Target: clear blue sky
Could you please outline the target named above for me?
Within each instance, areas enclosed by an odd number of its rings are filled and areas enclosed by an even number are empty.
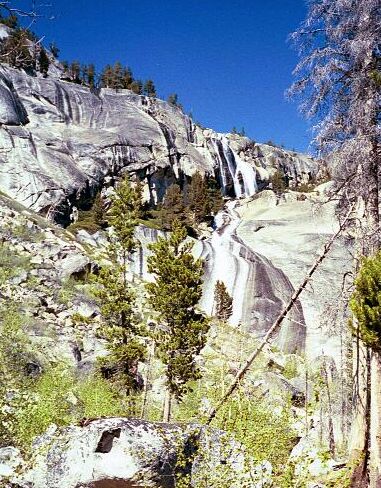
[[[61,50],[60,58],[71,61],[77,59],[85,63],[95,63],[98,68],[118,60],[131,67],[136,78],[153,78],[160,98],[166,98],[171,92],[176,92],[186,111],[193,113],[194,119],[223,133],[235,126],[239,129],[243,126],[250,137],[259,142],[270,140],[298,150],[307,150],[310,138],[307,124],[298,113],[296,104],[284,100],[284,91],[292,81],[291,72],[297,61],[297,55],[286,42],[287,35],[299,25],[306,13],[305,0],[161,0],[51,0],[51,10],[57,17],[52,21],[40,20],[34,29],[40,34],[46,34],[47,43],[54,40]],[[28,3],[27,0],[14,0],[16,4]]]

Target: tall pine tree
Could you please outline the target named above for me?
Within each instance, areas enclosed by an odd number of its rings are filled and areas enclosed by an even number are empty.
[[[208,321],[205,316],[197,311],[197,306],[202,294],[203,262],[199,259],[195,260],[191,252],[193,246],[190,242],[186,242],[187,231],[176,219],[173,224],[173,231],[168,238],[159,238],[157,242],[150,246],[152,253],[148,258],[148,270],[155,276],[155,281],[146,285],[149,296],[149,302],[158,315],[159,323],[156,339],[159,356],[166,368],[167,393],[164,411],[164,421],[169,421],[171,408],[171,398],[181,399],[188,390],[188,382],[200,378],[200,371],[196,361],[196,357],[204,346],[206,341],[206,335],[209,329]]]
[[[103,267],[96,278],[97,286],[95,293],[100,301],[104,324],[99,331],[99,335],[106,340],[108,355],[100,361],[104,375],[111,376],[128,394],[137,387],[137,372],[138,362],[144,360],[146,347],[143,339],[144,329],[139,322],[136,310],[135,297],[133,290],[127,278],[128,266],[128,259],[135,250],[137,246],[134,233],[141,202],[141,191],[134,188],[126,178],[121,183],[115,191],[109,213],[109,222],[112,226],[112,234],[110,239],[109,254],[110,266]]]

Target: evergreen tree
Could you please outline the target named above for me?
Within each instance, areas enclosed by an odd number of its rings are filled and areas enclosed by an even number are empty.
[[[204,220],[205,217],[210,214],[211,207],[210,202],[206,180],[198,171],[192,177],[190,184],[188,186],[186,194],[187,209],[188,219],[191,226],[195,226]]]
[[[70,65],[69,70],[70,76],[72,81],[79,84],[81,81],[81,66],[79,62],[80,61],[73,61]]]
[[[95,68],[94,64],[89,64],[87,67],[87,75],[86,82],[89,87],[92,88],[95,86]]]
[[[108,64],[103,70],[101,74],[101,81],[102,87],[107,88],[112,88],[113,86],[114,75],[113,68]]]
[[[47,76],[50,64],[50,62],[49,58],[46,53],[46,52],[42,47],[40,50],[38,63],[39,65],[39,71],[45,76]]]
[[[167,100],[168,104],[172,105],[177,107],[178,105],[178,95],[175,93],[169,95]]]
[[[130,89],[131,85],[133,82],[134,81],[133,76],[132,70],[128,67],[124,67],[122,73],[122,78],[123,88],[128,89]]]
[[[112,376],[128,393],[137,387],[137,364],[145,358],[145,347],[143,339],[144,329],[140,324],[136,313],[135,296],[132,288],[127,279],[128,259],[131,253],[135,251],[137,244],[134,238],[134,232],[141,203],[141,195],[131,185],[127,178],[120,184],[111,198],[112,202],[109,214],[109,223],[114,227],[109,248],[109,258],[113,265],[102,268],[96,280],[98,286],[95,292],[101,303],[101,312],[105,322],[99,331],[99,335],[107,341],[108,355],[101,360],[102,370],[105,375]]]
[[[50,42],[49,48],[50,52],[55,59],[57,59],[59,55],[60,50],[54,42],[52,42],[51,44]]]
[[[154,85],[153,81],[149,79],[149,80],[146,81],[144,85],[143,92],[146,96],[153,98],[154,98],[157,96],[156,91],[155,85]]]
[[[102,196],[100,191],[99,191],[96,196],[93,204],[92,209],[94,221],[95,224],[101,228],[105,227],[107,223],[107,219]]]
[[[141,80],[134,80],[131,84],[129,88],[131,90],[135,93],[139,95],[141,95],[143,92],[143,84]]]
[[[8,64],[13,67],[21,69],[35,69],[35,61],[31,53],[32,47],[31,33],[26,29],[20,29],[13,30],[7,38],[2,41],[0,48],[0,61]]]
[[[357,321],[358,328],[354,332],[360,336],[364,343],[376,350],[381,350],[381,251],[374,256],[362,259],[362,264],[355,281],[355,291],[352,296],[350,303],[350,307]]]
[[[233,312],[233,300],[228,292],[224,282],[218,280],[215,285],[214,296],[215,316],[220,320],[227,321],[231,316]]]
[[[179,220],[181,222],[185,222],[186,218],[185,211],[185,206],[183,196],[179,184],[173,184],[167,188],[163,201],[159,208],[159,214],[161,222],[162,228],[165,230],[169,230],[172,228],[172,224],[175,219]]]
[[[168,422],[170,414],[170,400],[172,395],[179,401],[188,390],[187,382],[200,378],[200,372],[196,362],[196,357],[204,346],[209,327],[207,319],[195,309],[202,295],[203,262],[199,259],[195,260],[191,252],[193,245],[186,241],[187,231],[176,219],[173,223],[173,231],[168,238],[159,238],[157,242],[149,246],[152,253],[148,258],[148,269],[155,277],[155,281],[146,285],[149,296],[148,300],[158,315],[160,326],[156,336],[156,340],[159,356],[166,368],[167,392],[167,397],[164,420]]]
[[[116,89],[116,90],[125,88],[124,87],[124,83],[123,74],[124,76],[123,68],[120,62],[118,61],[114,63],[113,72],[112,88]]]
[[[224,202],[221,190],[217,182],[214,178],[209,177],[207,181],[208,191],[209,206],[209,210],[212,215],[214,215],[222,209],[224,205]]]
[[[13,29],[16,29],[14,28],[18,27],[18,19],[17,15],[13,15],[11,14],[5,17],[4,18],[0,12],[0,23],[5,25]]]

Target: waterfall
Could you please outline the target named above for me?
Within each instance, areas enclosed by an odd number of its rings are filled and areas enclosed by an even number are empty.
[[[204,276],[203,295],[199,305],[209,316],[214,314],[214,291],[217,280],[223,281],[233,299],[233,313],[229,320],[231,325],[236,326],[259,337],[266,333],[281,311],[294,290],[288,278],[281,270],[277,268],[265,257],[255,252],[243,243],[236,234],[236,230],[240,224],[240,218],[234,208],[238,202],[230,201],[222,211],[216,215],[216,229],[210,239],[196,242],[194,249],[196,255],[204,259]],[[291,352],[304,350],[306,332],[303,311],[299,302],[283,323],[277,342],[282,351]]]
[[[212,143],[216,153],[221,177],[221,184],[225,194],[227,193],[228,181],[226,174],[227,170],[233,184],[234,189],[234,193],[237,198],[253,196],[257,192],[256,173],[255,169],[247,162],[241,159],[237,153],[230,147],[229,142],[226,136],[221,136],[219,140],[212,139]]]

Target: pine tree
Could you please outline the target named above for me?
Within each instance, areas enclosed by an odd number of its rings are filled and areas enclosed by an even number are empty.
[[[144,95],[148,96],[149,97],[154,98],[157,96],[156,91],[156,89],[153,81],[149,79],[144,84],[143,91]]]
[[[126,67],[123,69],[122,76],[123,88],[128,89],[130,89],[131,85],[133,82],[134,81],[133,76],[132,70],[128,67]]]
[[[381,251],[374,256],[362,259],[362,263],[355,281],[355,291],[352,296],[350,303],[350,307],[357,321],[358,329],[353,331],[359,335],[365,344],[376,350],[381,350]]]
[[[105,227],[107,223],[107,219],[102,196],[100,191],[99,191],[96,196],[94,200],[94,202],[92,208],[94,223],[101,228]]]
[[[214,215],[222,209],[224,205],[224,202],[222,194],[221,189],[217,182],[213,177],[209,177],[207,181],[208,191],[209,208],[210,214]]]
[[[113,71],[113,75],[112,88],[116,89],[116,90],[125,88],[124,87],[123,70],[122,64],[118,61],[114,63]]]
[[[191,226],[196,226],[203,221],[206,216],[210,214],[211,207],[206,180],[198,171],[192,177],[191,181],[187,188],[186,197],[188,219]]]
[[[46,52],[42,47],[40,50],[38,63],[39,65],[39,71],[45,76],[47,76],[48,70],[49,70],[50,62],[49,58],[46,53]]]
[[[11,32],[11,33],[7,38],[2,41],[0,48],[0,61],[8,64],[16,68],[23,69],[35,69],[35,60],[31,53],[31,36],[29,30],[20,28]]]
[[[178,95],[175,93],[171,94],[170,94],[167,99],[168,104],[177,107],[178,105]]]
[[[101,77],[101,81],[102,87],[107,88],[111,88],[113,87],[113,83],[114,75],[113,69],[110,64],[106,65],[102,72]]]
[[[193,245],[186,241],[187,231],[176,219],[173,223],[173,231],[168,238],[159,238],[157,242],[149,246],[152,253],[148,258],[148,269],[155,277],[155,281],[146,285],[149,296],[149,302],[157,313],[160,325],[156,335],[156,340],[159,356],[165,365],[168,394],[165,411],[164,420],[168,422],[170,414],[170,400],[172,395],[179,401],[188,390],[187,382],[200,378],[200,372],[196,362],[196,357],[204,346],[209,327],[207,319],[195,309],[202,295],[203,262],[199,259],[195,260],[191,252]]]
[[[142,338],[145,332],[138,319],[136,311],[135,296],[132,288],[127,279],[128,261],[131,253],[135,251],[137,244],[134,238],[134,232],[137,221],[137,217],[141,202],[141,195],[133,189],[129,181],[125,178],[115,191],[109,213],[109,222],[112,226],[113,231],[109,248],[109,258],[112,263],[111,266],[102,268],[96,280],[98,286],[95,292],[101,303],[101,312],[105,322],[99,331],[99,335],[107,341],[108,355],[101,360],[102,369],[103,373],[112,377],[129,393],[137,387],[137,370],[138,362],[144,360],[146,347]]]
[[[95,68],[94,64],[89,64],[87,67],[87,76],[85,81],[90,88],[93,88],[95,85]]]
[[[141,95],[143,92],[143,84],[141,80],[134,80],[131,84],[129,88],[130,90],[139,95]]]
[[[226,286],[223,282],[218,280],[216,283],[214,293],[214,298],[215,316],[220,320],[227,322],[231,316],[233,312],[233,300],[227,290]]]
[[[69,70],[72,81],[79,84],[81,81],[81,66],[79,62],[80,61],[73,61],[70,65]]]
[[[49,48],[50,52],[55,59],[58,59],[59,54],[60,50],[54,42],[52,42],[51,44],[50,42]]]
[[[186,222],[185,210],[185,206],[183,196],[179,184],[173,184],[167,188],[163,201],[159,208],[159,214],[161,222],[162,228],[165,230],[170,230],[175,219],[179,220],[181,222]]]

